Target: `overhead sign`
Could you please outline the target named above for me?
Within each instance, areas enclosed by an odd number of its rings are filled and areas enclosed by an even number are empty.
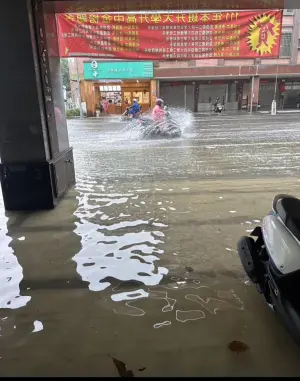
[[[119,79],[149,79],[153,78],[153,62],[144,61],[140,62],[130,62],[126,61],[118,62],[98,62],[95,61],[91,62],[84,62],[84,79],[87,80]]]
[[[85,14],[61,14],[57,15],[60,55],[64,57],[84,56],[146,60],[184,60],[214,58],[253,58],[262,57],[267,58],[278,57],[280,45],[282,18],[282,10],[270,10],[263,12],[256,11],[204,12],[198,13],[114,14],[95,13]]]

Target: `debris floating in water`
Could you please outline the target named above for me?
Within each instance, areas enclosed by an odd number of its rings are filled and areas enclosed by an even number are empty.
[[[228,344],[228,349],[232,351],[233,352],[239,353],[244,352],[250,349],[247,344],[246,344],[243,342],[234,340]]]
[[[237,212],[235,210],[231,210],[231,211],[229,212],[233,214]]]
[[[116,367],[120,377],[134,377],[133,371],[131,370],[127,370],[125,363],[113,357],[111,357],[112,360],[115,366]]]

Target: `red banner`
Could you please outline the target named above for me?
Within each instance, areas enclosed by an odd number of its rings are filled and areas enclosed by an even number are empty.
[[[58,32],[61,57],[87,56],[112,59],[113,58],[147,60],[186,60],[212,58],[235,58],[278,57],[280,44],[282,19],[282,10],[270,10],[264,12],[252,11],[208,12],[194,13],[128,14],[107,14],[101,13],[61,14],[57,15]]]
[[[172,10],[176,11],[191,10],[200,10],[213,9],[218,10],[223,9],[227,10],[231,9],[240,10],[267,9],[282,9],[287,7],[284,0],[167,0],[163,1],[155,0],[86,0],[82,1],[66,0],[61,1],[54,1],[56,13],[69,13],[78,12],[82,13],[87,12],[107,12],[144,11],[148,10],[153,11],[161,11]],[[298,3],[294,0],[294,4],[290,4],[290,8],[297,8]],[[45,2],[45,8],[49,3],[50,2]]]

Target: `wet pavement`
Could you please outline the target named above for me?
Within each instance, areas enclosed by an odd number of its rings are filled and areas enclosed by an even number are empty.
[[[120,361],[137,376],[300,376],[299,361],[300,352],[244,274],[236,250],[236,242],[240,236],[249,232],[270,209],[273,196],[278,193],[299,194],[300,121],[298,115],[218,116],[186,116],[183,138],[173,140],[140,141],[134,131],[123,132],[124,125],[115,118],[83,121],[75,120],[69,121],[70,140],[74,148],[77,184],[54,211],[34,213],[5,213],[1,204],[0,213],[1,274],[0,311],[0,376],[118,376],[118,369],[124,375]],[[228,345],[235,340],[245,344],[246,351],[232,351]]]

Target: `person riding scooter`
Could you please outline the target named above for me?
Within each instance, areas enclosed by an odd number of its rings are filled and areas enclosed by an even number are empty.
[[[164,109],[164,103],[162,99],[158,98],[156,101],[156,105],[153,110],[152,113],[152,120],[156,123],[158,123],[164,121],[166,114],[165,110]]]
[[[132,114],[132,118],[134,118],[138,117],[138,116],[140,112],[140,107],[136,99],[133,100],[133,105],[129,107],[129,112],[131,116]]]
[[[217,112],[221,113],[223,107],[222,106],[219,100],[219,97],[217,97],[214,103],[214,112],[219,113]]]

